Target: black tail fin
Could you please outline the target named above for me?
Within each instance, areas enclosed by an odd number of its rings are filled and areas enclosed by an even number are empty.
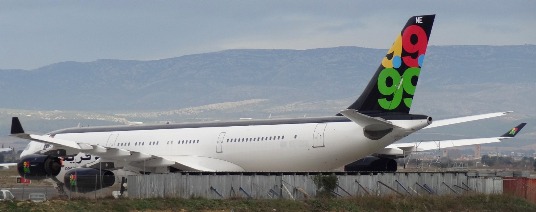
[[[386,112],[409,113],[418,78],[424,59],[435,16],[436,15],[425,15],[421,16],[415,16],[410,18],[383,59],[377,71],[361,95],[348,109],[358,110],[362,113],[379,113]]]
[[[521,130],[526,124],[527,123],[522,123],[517,126],[513,128],[507,132],[500,136],[501,137],[515,137]]]
[[[19,117],[12,117],[11,134],[24,134],[24,131],[22,126],[18,118]]]

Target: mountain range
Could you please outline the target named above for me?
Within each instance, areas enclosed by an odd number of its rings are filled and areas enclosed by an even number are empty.
[[[62,62],[31,70],[0,70],[0,109],[0,126],[8,133],[9,117],[17,114],[33,121],[57,120],[38,129],[46,132],[60,127],[73,126],[76,122],[84,124],[123,124],[132,121],[152,122],[213,120],[228,119],[333,115],[353,102],[361,92],[376,70],[387,50],[356,47],[335,47],[308,50],[250,49],[239,49],[183,56],[166,59],[146,61],[105,59],[91,62]],[[536,65],[536,45],[518,45],[514,46],[432,46],[428,48],[411,112],[432,115],[439,118],[512,110],[514,114],[493,124],[498,128],[517,121],[530,122],[536,120],[536,73],[533,69]],[[536,135],[536,128],[529,124],[525,130],[532,140]],[[464,128],[465,133],[472,130]]]

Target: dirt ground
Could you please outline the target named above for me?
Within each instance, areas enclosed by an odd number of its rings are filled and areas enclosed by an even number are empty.
[[[0,187],[2,188],[19,186],[23,185],[17,183],[17,177],[19,177],[19,175],[16,169],[16,167],[11,167],[10,169],[6,170],[0,170]],[[50,180],[42,180],[36,181],[38,180],[32,180],[30,184],[26,185],[29,187],[36,186],[42,187],[43,186],[53,186],[53,182]]]

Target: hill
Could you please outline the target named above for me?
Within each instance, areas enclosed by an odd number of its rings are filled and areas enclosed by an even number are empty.
[[[142,110],[165,110],[216,103],[257,99],[268,99],[278,104],[299,101],[313,101],[354,97],[359,94],[374,72],[386,50],[354,47],[338,47],[334,48],[303,50],[231,50],[151,61],[99,60],[92,62],[61,62],[33,70],[0,70],[0,90],[9,91],[0,93],[0,108],[55,110],[123,111]],[[510,98],[513,91],[522,92],[532,90],[536,73],[530,69],[536,66],[536,61],[532,60],[536,55],[536,46],[532,45],[522,46],[433,46],[429,49],[421,77],[418,92],[438,92],[443,96],[462,91],[468,96],[475,95],[482,96],[475,100],[490,100]],[[500,93],[490,92],[494,87],[509,87]],[[501,94],[502,98],[497,97],[489,99],[491,94]]]
[[[250,118],[318,116],[333,115],[356,99],[378,66],[386,50],[355,47],[336,47],[305,50],[230,50],[149,61],[109,60],[99,60],[91,62],[62,62],[31,70],[0,70],[0,107],[0,127],[8,135],[11,116],[23,116],[26,128],[45,133],[58,128],[92,125],[127,124],[131,121],[152,122],[174,122]],[[493,136],[504,128],[522,121],[529,123],[519,138],[534,141],[536,130],[530,123],[536,121],[536,100],[534,96],[536,73],[532,69],[536,64],[536,45],[520,45],[516,46],[433,46],[429,48],[412,108],[412,113],[428,114],[436,119],[491,112],[512,110],[517,112],[507,118],[495,120],[473,127],[462,127],[454,132],[468,136]],[[436,132],[432,137],[438,139]]]

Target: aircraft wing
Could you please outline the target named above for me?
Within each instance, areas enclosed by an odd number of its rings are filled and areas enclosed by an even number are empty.
[[[213,172],[218,171],[232,171],[241,172],[245,171],[243,168],[232,163],[225,161],[217,159],[204,157],[192,156],[171,156],[165,158],[171,161],[175,161],[176,163],[174,167],[178,168],[182,170],[199,171],[209,171]]]
[[[431,124],[424,128],[422,129],[426,129],[438,127],[455,124],[484,119],[497,117],[505,115],[514,111],[507,111],[505,112],[500,112],[484,114],[469,116],[455,118],[433,121],[432,124]]]
[[[107,161],[128,161],[129,165],[140,167],[164,167],[171,166],[186,171],[218,171],[222,170],[229,171],[244,171],[244,169],[236,165],[229,162],[213,158],[190,156],[162,156],[152,155],[141,152],[131,151],[126,149],[106,147],[98,145],[83,143],[78,143],[74,141],[59,139],[46,135],[29,134],[25,133],[17,117],[13,117],[11,132],[12,136],[53,145],[60,148],[72,150],[76,152],[83,152],[89,154],[96,155]]]
[[[31,140],[44,143],[51,144],[57,147],[68,149],[73,149],[77,151],[98,156],[107,161],[128,161],[129,165],[140,167],[164,167],[171,166],[186,171],[217,171],[221,170],[232,171],[244,171],[244,169],[234,164],[224,161],[212,158],[189,156],[161,156],[146,154],[142,152],[131,151],[119,148],[113,148],[96,145],[92,145],[84,143],[77,143],[73,141],[62,140],[40,135],[29,135]]]
[[[0,148],[0,152],[8,152],[13,150],[14,149],[8,148]]]
[[[380,151],[375,154],[379,155],[399,157],[404,157],[412,152],[424,151],[433,150],[444,148],[473,145],[479,144],[494,143],[499,142],[503,140],[513,138],[527,123],[522,123],[500,136],[496,137],[482,138],[466,139],[448,140],[428,141],[424,142],[402,143],[398,143],[392,144],[386,147]]]
[[[14,167],[17,166],[17,163],[1,163],[0,166],[0,170],[6,170],[10,168],[10,167]]]

